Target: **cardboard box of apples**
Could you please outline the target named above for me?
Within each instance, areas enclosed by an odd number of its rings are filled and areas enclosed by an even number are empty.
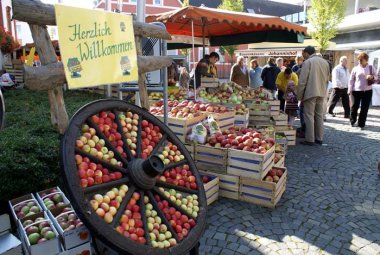
[[[36,193],[36,197],[42,208],[46,211],[51,210],[55,208],[63,206],[67,204],[70,204],[70,202],[59,187],[55,187],[53,188],[47,189]]]
[[[12,215],[15,223],[17,223],[17,221],[29,216],[42,212],[42,209],[39,204],[37,200],[34,196],[33,194],[28,194],[21,197],[10,200],[9,203]]]
[[[55,228],[53,224],[49,218],[46,212],[39,212],[41,213],[34,214],[24,218],[18,221],[18,226],[20,233],[21,239],[23,243],[25,253],[29,255],[57,255],[60,251],[60,245],[58,237],[58,233]]]

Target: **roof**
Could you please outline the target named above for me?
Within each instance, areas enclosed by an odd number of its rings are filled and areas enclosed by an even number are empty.
[[[248,9],[253,9],[256,14],[260,14],[276,16],[284,16],[295,13],[302,12],[304,7],[296,5],[277,2],[265,0],[243,0],[246,13]],[[220,0],[190,0],[190,5],[196,6],[200,6],[203,4],[208,7],[215,8],[219,6],[222,1]]]

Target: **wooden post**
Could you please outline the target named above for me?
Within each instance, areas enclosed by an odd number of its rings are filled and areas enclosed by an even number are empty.
[[[57,128],[60,134],[63,134],[65,131],[69,121],[68,115],[66,111],[63,95],[63,83],[59,84],[53,84],[55,87],[48,90],[49,101],[50,103],[51,123]],[[41,64],[44,65],[52,64],[57,62],[57,57],[49,35],[46,26],[38,25],[34,25],[30,24],[31,33],[38,53],[40,58]]]

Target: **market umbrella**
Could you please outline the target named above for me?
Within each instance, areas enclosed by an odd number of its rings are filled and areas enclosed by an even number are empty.
[[[147,16],[146,21],[151,22],[159,21],[164,23],[168,32],[173,35],[186,35],[188,36],[208,38],[211,46],[231,45],[261,42],[303,42],[303,36],[306,32],[307,28],[284,20],[279,17],[230,11],[212,8],[188,6],[176,10]]]

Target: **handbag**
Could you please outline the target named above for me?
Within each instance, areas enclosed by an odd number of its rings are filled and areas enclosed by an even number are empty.
[[[368,86],[370,86],[374,84],[375,83],[375,79],[369,80],[367,79]],[[373,75],[373,70],[371,65],[369,65],[370,73],[370,75],[374,76]]]

